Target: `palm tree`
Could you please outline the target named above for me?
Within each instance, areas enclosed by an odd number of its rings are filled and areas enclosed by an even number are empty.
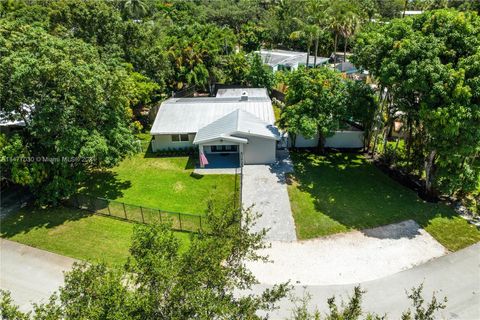
[[[145,3],[141,0],[126,0],[123,5],[123,10],[130,16],[136,18],[140,18],[145,15],[147,11],[147,7]]]
[[[338,35],[342,36],[345,40],[344,47],[344,61],[346,57],[346,51],[348,40],[355,32],[359,24],[360,20],[358,13],[359,9],[357,5],[347,0],[337,0],[331,2],[329,7],[327,11],[330,19],[329,24],[330,29],[334,34],[335,38],[334,43],[334,66],[336,63],[336,55],[338,43]]]
[[[343,20],[341,22],[339,28],[340,33],[344,39],[344,61],[346,61],[346,56],[347,44],[349,39],[355,32],[356,31],[359,24],[359,20],[357,14],[354,12],[350,11],[345,15]]]
[[[311,48],[315,35],[315,30],[316,32],[315,26],[313,26],[307,23],[300,19],[296,18],[294,18],[296,22],[299,26],[299,30],[297,30],[291,33],[290,38],[293,39],[299,39],[304,38],[307,42],[307,49],[306,66],[308,67],[309,63],[309,59]]]
[[[308,68],[309,62],[310,50],[313,42],[314,44],[314,67],[316,67],[318,53],[319,39],[325,28],[326,23],[325,12],[326,5],[326,1],[320,0],[309,0],[306,5],[305,15],[307,15],[302,19],[294,18],[295,22],[299,25],[299,30],[292,32],[291,37],[294,39],[303,38],[307,40],[307,51],[306,64]]]
[[[311,20],[313,36],[314,36],[314,44],[315,48],[314,51],[314,68],[317,66],[316,62],[318,54],[318,50],[319,42],[320,37],[323,33],[328,27],[328,20],[326,14],[326,10],[328,6],[327,1],[321,0],[309,0],[307,4],[307,11]]]

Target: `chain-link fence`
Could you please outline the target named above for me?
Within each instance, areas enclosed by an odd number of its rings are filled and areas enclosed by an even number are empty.
[[[193,232],[197,232],[201,230],[207,230],[205,218],[200,215],[174,212],[134,205],[112,200],[85,195],[77,194],[66,201],[66,205],[98,214],[109,216],[129,221],[148,224],[155,223],[162,223],[167,222],[171,224],[173,230]]]

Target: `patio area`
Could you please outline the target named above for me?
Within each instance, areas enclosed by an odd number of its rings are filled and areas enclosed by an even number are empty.
[[[193,173],[200,174],[238,174],[240,166],[238,153],[220,153],[216,154],[208,153],[206,156],[209,164],[202,169],[198,163]]]

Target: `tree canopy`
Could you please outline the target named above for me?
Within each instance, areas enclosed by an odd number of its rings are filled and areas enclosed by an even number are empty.
[[[354,62],[365,67],[372,73],[382,89],[387,90],[386,105],[387,122],[391,125],[391,117],[399,111],[403,113],[408,127],[407,148],[415,148],[415,155],[422,155],[417,166],[426,174],[426,186],[429,193],[435,185],[450,194],[473,191],[478,185],[480,171],[477,161],[480,148],[480,105],[477,92],[479,73],[478,62],[480,43],[480,19],[475,12],[460,12],[452,10],[440,10],[425,13],[417,17],[393,21],[379,29],[364,32],[357,36]]]

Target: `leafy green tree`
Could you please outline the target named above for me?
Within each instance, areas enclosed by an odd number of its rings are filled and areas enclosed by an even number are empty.
[[[474,163],[480,149],[479,104],[478,96],[475,92],[479,71],[478,64],[474,61],[478,60],[479,34],[480,19],[475,12],[459,12],[452,9],[427,12],[414,18],[395,20],[379,29],[368,31],[357,37],[357,41],[355,62],[367,68],[379,83],[382,93],[386,90],[389,98],[389,108],[396,108],[405,113],[407,132],[406,139],[407,155],[421,175],[425,176],[426,192],[433,195],[435,187],[449,194],[461,194],[471,192],[478,187],[479,168]],[[409,149],[415,149],[415,155],[420,157],[418,162],[413,161]]]
[[[147,14],[148,10],[148,8],[146,4],[141,0],[126,0],[121,4],[123,12],[124,10],[125,15],[130,17],[139,19],[140,18]]]
[[[296,307],[292,311],[292,315],[291,319],[296,320],[308,320],[312,319],[319,320],[323,319],[328,320],[357,320],[361,319],[370,320],[384,320],[388,319],[387,315],[380,316],[374,313],[367,312],[363,312],[361,306],[363,297],[366,292],[359,287],[361,286],[356,286],[353,291],[352,295],[347,302],[342,301],[340,307],[336,302],[336,298],[333,296],[327,300],[329,309],[328,313],[323,317],[316,307],[313,311],[309,311],[309,307],[311,300],[311,296],[307,291],[302,298],[292,297]],[[423,283],[419,287],[411,289],[407,296],[411,301],[414,308],[414,313],[409,309],[402,314],[402,320],[434,320],[437,312],[445,308],[446,298],[443,299],[443,303],[438,301],[434,293],[430,302],[425,306],[425,300],[423,297]]]
[[[248,53],[254,51],[259,50],[266,39],[266,33],[265,28],[249,21],[248,23],[242,25],[239,37],[239,40],[241,44],[243,49]]]
[[[306,42],[306,52],[307,52],[305,65],[309,67],[309,60],[311,53],[311,47],[315,39],[319,38],[319,30],[318,26],[305,22],[301,19],[297,18],[296,20],[299,27],[298,29],[291,33],[290,38],[295,40],[302,39]]]
[[[79,2],[74,0],[64,0],[51,2],[49,17],[50,31],[53,33],[67,36],[72,35],[89,43],[100,46],[107,52],[114,55],[120,54],[118,47],[121,41],[121,37],[122,21],[120,12],[110,3],[104,1],[88,0]]]
[[[364,137],[365,141],[364,145],[368,147],[374,120],[374,115],[378,108],[378,104],[375,97],[375,94],[371,87],[362,81],[346,81],[346,90],[347,94],[346,105],[346,119],[360,124],[364,130]]]
[[[13,304],[10,293],[3,290],[0,290],[0,319],[5,320],[26,320],[30,318],[30,314],[28,313],[26,314],[20,311],[18,307]]]
[[[382,18],[390,19],[400,17],[404,9],[405,0],[376,0],[377,2],[378,12]]]
[[[4,25],[0,33],[0,41],[3,45],[0,49],[0,103],[6,113],[25,121],[26,125],[23,135],[12,138],[11,146],[23,150],[22,154],[41,159],[26,166],[27,170],[21,166],[7,162],[12,180],[30,187],[42,203],[54,202],[75,192],[77,183],[88,169],[111,167],[136,149],[137,144],[133,136],[129,121],[130,100],[128,89],[131,82],[128,72],[120,65],[112,62],[108,65],[102,62],[94,47],[76,39],[64,39],[48,34],[44,29],[28,26],[19,29],[15,26]]]
[[[266,88],[269,92],[272,88],[274,83],[274,76],[272,70],[268,66],[264,65],[261,58],[259,54],[253,54],[248,58],[249,66],[249,70],[246,76],[246,83],[250,86],[255,87]]]
[[[266,247],[262,240],[266,232],[253,233],[251,228],[254,216],[250,211],[244,211],[241,224],[238,210],[222,209],[208,212],[206,219],[210,228],[208,235],[202,234],[192,235],[188,249],[180,251],[179,241],[168,225],[135,225],[130,251],[131,257],[124,268],[107,267],[102,264],[77,264],[65,277],[65,285],[61,288],[58,296],[53,296],[49,303],[37,307],[36,311],[38,319],[66,319],[224,319],[261,319],[256,312],[273,310],[275,303],[287,293],[289,286],[285,284],[277,285],[258,294],[238,295],[238,290],[249,290],[256,281],[254,275],[245,267],[244,260],[265,260],[266,258],[257,254],[257,250]],[[13,315],[20,314],[6,297],[2,295],[6,311]]]
[[[168,57],[173,67],[173,79],[170,80],[169,86],[174,90],[182,89],[186,86],[194,85],[204,89],[210,88],[215,83],[218,76],[218,66],[221,65],[223,57],[233,53],[237,40],[231,29],[218,27],[212,24],[194,24],[192,25],[171,28],[169,32],[169,38],[167,41],[168,53]]]
[[[281,116],[281,122],[287,127],[288,131],[294,134],[299,133],[308,138],[318,135],[318,148],[320,152],[323,152],[325,138],[332,134],[334,130],[338,129],[346,113],[346,85],[340,73],[327,68],[311,69],[301,68],[289,74],[287,79],[286,106]]]
[[[224,57],[223,58],[219,67],[218,73],[219,75],[218,79],[220,83],[232,84],[243,85],[248,85],[247,80],[247,76],[250,71],[250,66],[248,57],[243,53],[239,53],[235,54],[231,54]]]

